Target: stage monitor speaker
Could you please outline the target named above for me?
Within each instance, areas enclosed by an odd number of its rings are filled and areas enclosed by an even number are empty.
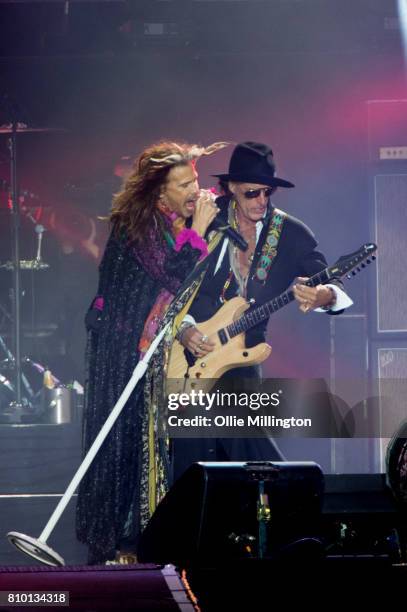
[[[205,566],[217,566],[225,560],[276,558],[297,558],[304,554],[309,556],[320,554],[322,545],[317,537],[323,494],[323,477],[320,467],[314,462],[204,462],[193,464],[174,485],[159,505],[142,535],[137,556],[143,562],[173,563],[184,566],[194,564]]]
[[[407,302],[407,276],[405,272],[405,239],[407,223],[407,161],[403,167],[405,172],[376,174],[373,179],[374,184],[375,222],[375,240],[378,246],[378,258],[376,263],[377,285],[377,333],[407,333],[407,310],[405,306]]]

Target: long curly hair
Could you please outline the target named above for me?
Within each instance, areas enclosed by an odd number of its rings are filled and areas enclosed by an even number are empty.
[[[177,142],[164,141],[151,145],[134,161],[133,170],[126,180],[122,190],[114,196],[111,212],[109,218],[115,232],[120,235],[124,229],[129,240],[141,243],[148,236],[148,229],[153,222],[162,227],[162,217],[156,205],[159,198],[161,189],[167,180],[168,174],[173,167],[185,165],[195,161],[202,155],[208,155],[228,144],[228,143],[216,143],[205,148],[195,145]]]

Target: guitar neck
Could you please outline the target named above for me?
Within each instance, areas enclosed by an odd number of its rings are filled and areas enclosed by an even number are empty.
[[[295,299],[293,290],[288,290],[275,298],[256,308],[250,310],[243,315],[237,320],[232,323],[226,328],[230,338],[234,337],[239,334],[248,330],[258,324],[267,319],[273,314],[290,303]],[[314,287],[320,284],[326,284],[331,278],[329,268],[325,268],[323,271],[309,278],[305,285]]]

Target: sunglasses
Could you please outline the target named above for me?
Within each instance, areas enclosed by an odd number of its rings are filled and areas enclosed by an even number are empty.
[[[260,189],[249,190],[245,192],[244,193],[244,197],[248,199],[253,199],[259,197],[262,192],[264,192],[264,195],[267,199],[273,193],[274,189],[272,188],[258,188]]]

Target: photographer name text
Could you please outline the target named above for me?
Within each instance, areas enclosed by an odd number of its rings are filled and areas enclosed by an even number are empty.
[[[296,428],[312,427],[312,420],[309,418],[301,418],[291,417],[283,418],[272,415],[246,415],[244,418],[233,415],[219,415],[213,418],[201,415],[190,418],[174,415],[168,416],[168,426],[180,428],[221,427],[257,427],[274,428],[281,427],[285,429]]]

